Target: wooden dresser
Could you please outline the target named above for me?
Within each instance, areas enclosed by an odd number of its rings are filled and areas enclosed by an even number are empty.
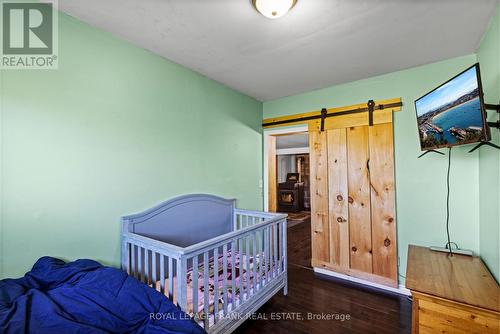
[[[413,299],[412,322],[412,333],[492,333],[496,334],[500,333],[500,287],[479,257],[472,257],[455,254],[451,257],[446,253],[432,251],[428,248],[410,245],[408,251],[408,258],[406,280],[406,287],[411,290]]]

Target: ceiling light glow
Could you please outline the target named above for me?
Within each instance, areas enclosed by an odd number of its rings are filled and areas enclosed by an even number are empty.
[[[297,0],[252,0],[254,7],[264,16],[268,18],[275,19],[283,16],[296,4]]]

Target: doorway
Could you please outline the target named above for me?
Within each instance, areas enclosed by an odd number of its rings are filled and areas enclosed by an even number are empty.
[[[266,200],[267,210],[288,214],[288,264],[311,269],[311,201],[310,184],[309,133],[302,128],[296,129],[280,129],[265,133],[267,148],[265,148],[267,159],[267,178],[265,182],[268,196]]]

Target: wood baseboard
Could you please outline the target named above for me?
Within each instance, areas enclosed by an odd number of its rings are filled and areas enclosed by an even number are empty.
[[[341,279],[359,284],[365,285],[371,287],[378,289],[395,293],[406,296],[410,296],[411,294],[410,290],[406,289],[404,285],[400,285],[396,288],[372,282],[362,279],[347,275],[338,273],[330,270],[316,267],[314,267],[314,272],[325,275]]]
[[[343,268],[330,263],[325,262],[316,260],[312,260],[312,267],[319,268],[329,270],[339,274],[341,274],[381,285],[397,289],[398,287],[398,281],[388,278],[356,270],[348,268]]]

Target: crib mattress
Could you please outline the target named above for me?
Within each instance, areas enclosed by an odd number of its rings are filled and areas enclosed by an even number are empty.
[[[234,302],[239,306],[239,299],[242,298],[246,299],[246,293],[258,287],[261,280],[261,263],[260,259],[264,257],[263,254],[258,254],[254,257],[250,255],[247,261],[247,255],[241,255],[237,252],[234,252],[235,260],[235,269],[233,273],[232,266],[232,253],[228,250],[227,257],[227,274],[226,281],[228,310],[231,310]],[[200,264],[196,274],[192,268],[188,270],[186,278],[187,282],[187,303],[186,312],[200,319],[203,319],[204,305],[204,271],[203,264]],[[222,310],[224,306],[223,290],[224,279],[223,256],[218,256],[218,273],[214,275],[215,262],[213,258],[209,258],[209,278],[208,282],[209,286],[209,313],[213,315],[215,302],[217,300],[219,310]],[[193,308],[193,276],[198,275],[198,298],[197,307]],[[176,290],[177,292],[177,280],[174,276],[174,282],[173,286],[174,290],[173,297],[173,302],[177,301]],[[235,292],[233,293],[231,279],[234,274],[235,280]],[[254,266],[256,266],[257,283],[254,288]],[[161,281],[156,281],[156,289],[160,292]],[[243,287],[244,294],[240,297],[240,283]],[[169,287],[169,278],[164,281],[165,287]],[[168,296],[168,292],[164,293]],[[247,269],[247,262],[249,264]],[[196,309],[196,315],[194,311]]]

